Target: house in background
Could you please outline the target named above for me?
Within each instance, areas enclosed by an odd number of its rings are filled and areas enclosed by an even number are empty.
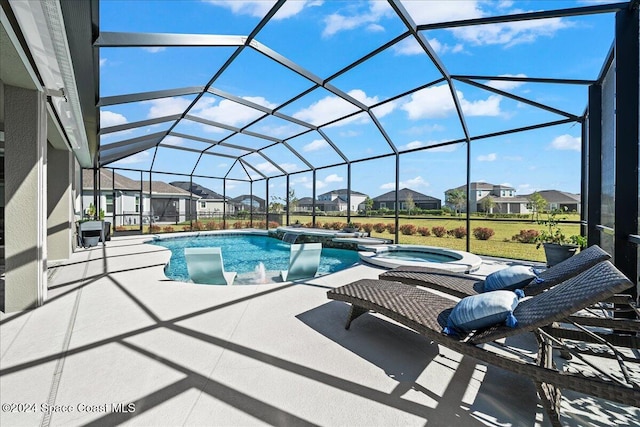
[[[363,193],[355,191],[350,191],[350,207],[348,201],[348,189],[337,189],[321,194],[317,198],[318,201],[316,205],[320,207],[321,210],[326,211],[337,211],[341,212],[349,210],[353,212],[364,209],[364,202],[368,196]]]
[[[228,196],[226,199],[218,193],[208,188],[196,183],[192,183],[185,181],[175,181],[170,183],[170,184],[200,197],[196,203],[196,218],[204,218],[221,215],[224,212],[228,214],[233,214],[235,211],[235,205]]]
[[[566,207],[566,212],[572,212],[581,213],[581,195],[557,190],[542,190],[536,192],[547,201],[546,209],[549,210],[559,209],[564,211]],[[520,197],[526,197],[528,201],[534,193]]]
[[[311,197],[304,197],[299,199],[296,208],[292,211],[297,212],[312,212],[313,210],[313,198]],[[320,208],[320,204],[316,202],[316,208],[318,209]]]
[[[245,194],[246,195],[241,195],[234,198],[230,199],[236,211],[250,211],[253,205],[253,212],[265,212],[266,205],[265,200],[255,195],[251,195]]]
[[[519,209],[521,201],[515,201],[515,188],[504,185],[499,185],[483,182],[473,182],[469,184],[471,188],[470,197],[470,213],[474,213],[479,211],[483,211],[481,200],[490,195],[496,204],[493,211],[495,213],[498,209],[503,213],[521,213],[515,212],[510,208]],[[465,184],[445,191],[445,201],[449,199],[449,195],[455,190],[459,190],[466,194],[467,188]],[[454,206],[446,202],[446,205],[452,209],[460,209],[461,212],[467,212],[466,205],[459,206]],[[512,201],[516,203],[511,207]]]
[[[513,187],[502,185],[497,185],[481,182],[471,183],[471,213],[486,211],[484,203],[490,196],[493,205],[488,209],[488,213],[527,214],[532,213],[531,198],[534,193],[523,195],[516,195]],[[580,213],[580,208],[581,198],[580,194],[569,193],[557,190],[542,190],[536,192],[547,201],[547,205],[545,209],[550,210],[557,209]],[[460,190],[466,193],[466,186],[461,186],[445,191],[447,198],[450,193],[455,190]],[[460,211],[466,212],[464,205]],[[457,207],[446,204],[453,209]]]
[[[404,210],[408,209],[408,202],[410,197],[413,201],[414,207],[427,210],[437,209],[441,209],[441,200],[437,198],[423,194],[419,192],[406,188],[405,188],[398,191],[399,210]],[[395,190],[393,190],[373,198],[373,209],[377,210],[382,209],[388,209],[395,210],[395,198],[396,200]]]
[[[137,181],[105,169],[99,169],[99,206],[104,212],[105,220],[110,222],[115,226],[148,224],[153,216],[153,222],[186,222],[190,203],[192,211],[195,211],[195,203],[199,196],[190,194],[189,192],[161,181],[152,181],[150,186],[148,181]],[[76,200],[76,212],[81,216],[86,216],[88,209],[94,202],[94,188],[93,171],[84,169],[82,175],[82,181],[83,195]],[[148,195],[151,188],[151,197]]]

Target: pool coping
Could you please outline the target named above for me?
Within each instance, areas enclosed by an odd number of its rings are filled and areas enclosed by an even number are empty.
[[[400,266],[427,267],[454,272],[465,273],[470,273],[478,270],[482,264],[482,259],[478,256],[468,252],[445,248],[421,245],[395,244],[390,245],[360,245],[359,249],[363,250],[359,254],[361,261],[371,265],[392,269]],[[394,259],[379,257],[377,255],[394,249],[421,252],[428,251],[434,253],[447,256],[452,256],[459,259],[455,261],[440,263],[425,261],[413,261],[398,259]]]

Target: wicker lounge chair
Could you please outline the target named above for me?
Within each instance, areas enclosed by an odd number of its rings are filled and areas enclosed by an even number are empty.
[[[355,318],[371,310],[375,311],[412,329],[436,343],[481,361],[531,378],[535,383],[542,402],[553,425],[560,425],[560,405],[561,389],[565,388],[628,405],[636,405],[640,400],[640,385],[632,383],[626,374],[626,366],[621,368],[624,374],[613,379],[604,372],[590,368],[590,372],[562,372],[555,368],[552,356],[552,345],[562,345],[562,343],[546,332],[544,328],[595,302],[603,300],[632,286],[631,282],[609,262],[605,261],[541,294],[521,302],[513,312],[518,321],[517,327],[496,326],[473,332],[463,338],[442,334],[443,329],[456,301],[416,287],[397,282],[364,279],[339,287],[328,292],[328,298],[351,303],[351,310],[346,326],[347,330]],[[539,343],[537,357],[532,359],[511,347],[507,347],[496,340],[533,331]],[[568,351],[580,358],[577,348],[568,347]],[[623,364],[618,353],[613,355]]]
[[[378,275],[380,279],[400,282],[411,285],[428,287],[461,298],[483,292],[484,281],[462,273],[449,272],[434,268],[401,266]],[[546,289],[580,273],[601,262],[611,258],[609,254],[595,244],[570,258],[538,274],[544,281],[540,283],[533,280],[523,288],[526,295],[536,295]]]

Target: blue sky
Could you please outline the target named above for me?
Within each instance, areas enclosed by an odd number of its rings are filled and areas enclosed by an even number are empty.
[[[596,80],[613,39],[614,14],[605,14],[433,30],[422,32],[451,75],[516,76]],[[465,138],[447,83],[442,82],[388,102],[382,102],[443,77],[411,35],[372,58],[329,81],[334,87],[370,108],[388,136],[400,152]],[[299,1],[288,1],[254,39],[323,80],[406,31],[406,27],[385,1]],[[580,192],[580,124],[572,123],[471,142],[471,180],[512,185],[520,195],[546,189]],[[248,35],[272,6],[273,1],[181,1],[101,0],[101,32],[132,32]],[[374,197],[395,188],[395,156],[363,162],[357,160],[390,153],[391,148],[369,115],[362,112],[328,125],[332,120],[360,110],[325,88],[316,88],[278,111],[319,127],[351,163],[351,188]],[[147,48],[100,48],[100,88],[102,97],[141,92],[205,85],[234,52],[234,47],[155,47]],[[260,177],[252,168],[245,169],[230,157],[246,153],[232,145],[260,149],[273,142],[184,119],[172,131],[212,141],[224,141],[232,146],[216,146],[198,162],[198,153],[164,147],[143,151],[109,166],[168,172],[243,179]],[[252,48],[245,48],[211,87],[268,108],[277,108],[314,84]],[[563,119],[561,115],[455,80],[455,88],[471,137]],[[400,185],[442,199],[446,189],[465,184],[467,145],[462,143],[428,150],[414,151],[400,156]],[[597,4],[592,1],[414,1],[401,2],[417,24],[466,19]],[[341,163],[343,159],[317,131],[301,135],[305,127],[269,115],[246,130],[283,140],[316,168]],[[587,86],[491,80],[481,83],[577,116],[583,114],[587,101]],[[102,128],[184,112],[196,95],[192,95],[102,107],[101,124]],[[198,118],[242,128],[261,116],[261,112],[212,94],[205,94],[187,114]],[[283,144],[261,150],[277,167],[255,152],[244,157],[247,163],[269,177],[305,170],[309,167]],[[346,165],[317,170],[317,193],[348,186]],[[173,121],[101,136],[101,145],[168,130]],[[311,171],[289,177],[298,197],[311,196],[313,177]],[[212,144],[170,134],[162,144],[201,150]],[[231,196],[250,192],[248,182],[227,181],[226,193]],[[270,195],[284,195],[286,182],[283,177],[270,179]],[[194,181],[222,193],[222,180],[194,177]],[[171,181],[189,178],[154,173],[154,180]],[[253,184],[253,193],[265,196],[264,180]]]

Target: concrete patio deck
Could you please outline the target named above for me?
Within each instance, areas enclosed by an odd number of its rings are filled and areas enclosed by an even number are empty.
[[[28,312],[0,314],[0,394],[2,405],[0,426],[139,425],[143,426],[244,425],[402,426],[549,425],[532,383],[526,378],[487,366],[431,343],[414,332],[376,315],[361,316],[348,332],[344,329],[348,305],[326,299],[326,290],[360,278],[376,278],[382,270],[362,265],[304,282],[230,286],[207,286],[167,281],[162,270],[170,255],[168,250],[143,243],[149,236],[114,237],[107,245],[77,251],[69,261],[50,269],[49,299],[44,306]],[[638,425],[639,410],[596,400],[588,396],[566,393],[562,420],[568,425]],[[502,266],[500,260],[487,261],[477,274],[486,274]],[[520,338],[513,344],[535,347],[533,336]],[[23,404],[18,408],[5,405]]]

